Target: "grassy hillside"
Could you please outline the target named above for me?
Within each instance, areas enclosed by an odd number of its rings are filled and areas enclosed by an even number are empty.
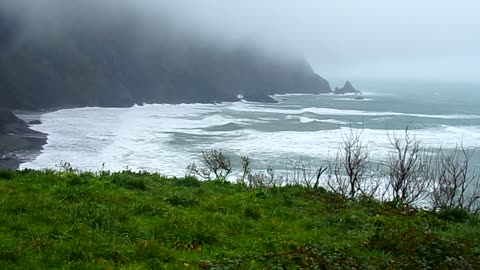
[[[244,269],[480,269],[480,217],[456,211],[436,213],[413,209],[396,208],[368,199],[352,201],[319,188],[309,189],[299,186],[289,186],[266,189],[254,189],[221,181],[199,181],[194,178],[171,179],[155,174],[125,172],[121,173],[77,174],[69,172],[0,171],[0,269]]]

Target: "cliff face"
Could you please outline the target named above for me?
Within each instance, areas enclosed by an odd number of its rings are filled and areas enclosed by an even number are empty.
[[[251,49],[239,48],[223,49],[190,39],[176,39],[167,32],[160,38],[150,43],[138,42],[138,30],[125,24],[103,27],[77,27],[73,24],[60,30],[50,30],[46,25],[44,31],[34,37],[23,34],[22,25],[0,15],[0,108],[15,109],[49,109],[63,107],[92,106],[130,106],[134,104],[153,103],[209,102],[235,100],[237,94],[264,95],[276,93],[296,92],[319,93],[331,91],[328,82],[315,73],[305,61],[288,60],[283,57],[268,56]]]

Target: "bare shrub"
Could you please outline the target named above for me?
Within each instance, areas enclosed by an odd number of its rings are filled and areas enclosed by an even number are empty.
[[[344,174],[342,164],[341,165],[340,150],[336,156],[335,160],[329,163],[328,169],[327,180],[327,184],[328,188],[344,197],[348,197],[350,193],[349,188],[350,187],[348,177]]]
[[[236,181],[242,184],[246,184],[246,181],[244,180],[248,179],[249,174],[250,176],[251,171],[250,167],[251,161],[248,156],[241,156],[242,174],[242,176]]]
[[[298,161],[292,162],[285,167],[286,181],[287,183],[297,185],[302,185],[306,187],[315,189],[320,187],[321,177],[327,170],[329,166],[322,166],[318,167],[314,166],[300,158]]]
[[[197,166],[194,162],[187,167],[187,171],[205,179],[211,179],[212,173],[216,179],[225,179],[232,171],[232,166],[230,158],[225,155],[222,151],[214,149],[207,152],[202,152],[202,161],[206,167],[201,168]]]
[[[367,170],[366,175],[363,180],[361,185],[359,187],[360,194],[364,197],[373,197],[378,198],[380,194],[380,188],[385,180],[383,170],[381,164],[376,163],[376,165],[370,163]]]
[[[211,173],[212,173],[208,168],[204,167],[198,167],[196,163],[194,162],[192,162],[192,163],[188,165],[186,169],[188,174],[192,174],[199,177],[203,179],[211,179]]]
[[[74,168],[72,164],[69,162],[65,161],[61,161],[60,163],[55,166],[60,169],[60,171],[64,172],[65,173],[71,173],[78,172],[78,170]]]
[[[428,195],[428,191],[430,184],[430,177],[428,177],[428,171],[432,164],[432,155],[422,146],[421,141],[411,136],[407,126],[403,136],[399,136],[395,134],[392,136],[388,135],[389,140],[393,149],[389,156],[387,166],[388,179],[385,197],[389,198],[399,204],[405,205],[409,205],[417,203],[425,199]]]
[[[434,210],[441,209],[457,209],[466,211],[479,212],[480,208],[479,202],[480,200],[480,176],[471,172],[470,163],[472,155],[462,146],[458,147],[448,154],[444,151],[440,149],[435,168],[431,173],[433,180],[433,191],[431,194],[431,202]]]
[[[265,171],[249,172],[248,176],[247,177],[248,181],[247,185],[252,188],[273,188],[284,185],[284,178],[280,176],[277,177],[274,169],[270,166],[269,165]]]
[[[369,169],[370,164],[368,161],[369,152],[367,147],[363,145],[360,139],[362,133],[350,130],[350,133],[342,135],[343,140],[335,159],[329,166],[329,176],[327,182],[327,186],[336,192],[346,197],[353,199],[365,194],[365,192],[370,189],[366,184],[367,181],[366,174]]]

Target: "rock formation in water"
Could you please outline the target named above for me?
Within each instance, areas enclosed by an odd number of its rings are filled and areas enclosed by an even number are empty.
[[[345,85],[341,88],[336,87],[334,91],[334,94],[346,94],[348,93],[361,94],[361,91],[355,89],[351,83],[352,82],[346,81]]]

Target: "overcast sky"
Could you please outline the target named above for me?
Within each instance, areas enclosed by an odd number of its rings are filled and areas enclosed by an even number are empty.
[[[306,57],[320,74],[331,79],[366,77],[460,80],[480,80],[480,1],[476,0],[339,0],[250,0],[236,1],[214,0],[191,0],[181,4],[177,2],[168,5],[171,13],[187,22],[190,26],[228,40],[252,40],[267,47],[291,51]]]
[[[383,78],[399,78],[457,80],[480,80],[480,0],[330,0],[165,0],[97,0],[111,9],[115,14],[115,8],[125,4],[131,9],[142,13],[150,25],[155,26],[156,18],[167,15],[178,32],[192,32],[220,44],[254,43],[276,53],[291,53],[305,57],[319,74],[330,79]],[[5,0],[13,3],[24,2],[37,3],[29,12],[34,13],[41,9],[43,14],[48,14],[50,9],[59,12],[55,5],[69,3],[65,0]],[[47,2],[53,3],[50,7]]]

